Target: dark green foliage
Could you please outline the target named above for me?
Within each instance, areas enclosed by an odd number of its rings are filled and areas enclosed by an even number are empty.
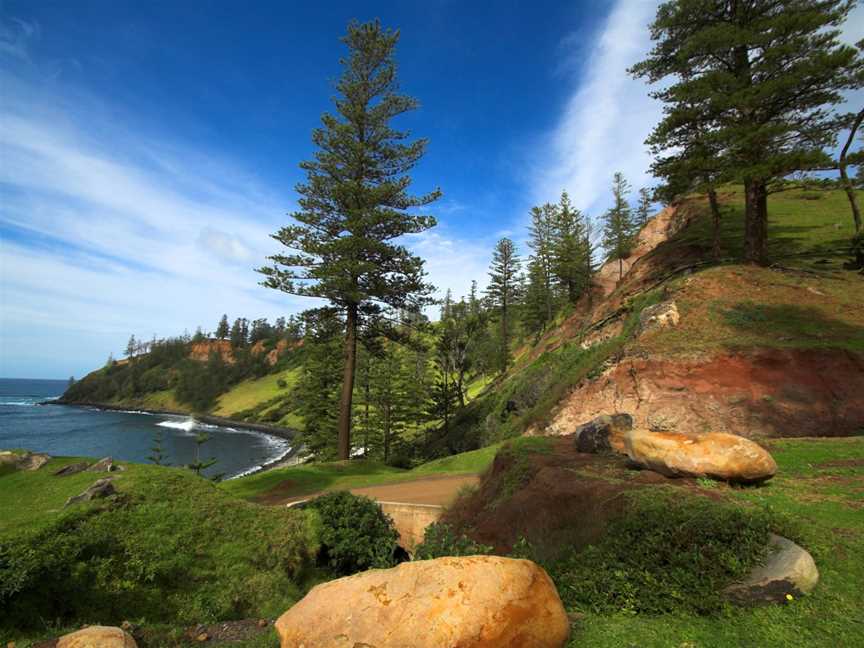
[[[297,583],[318,549],[303,512],[253,506],[220,493],[213,484],[184,471],[150,467],[151,472],[123,491],[119,501],[97,505],[78,505],[53,523],[33,532],[0,539],[0,635],[3,627],[30,628],[50,623],[96,623],[118,625],[125,619],[145,618],[150,622],[183,625],[279,614],[301,596]]]
[[[292,395],[296,406],[296,412],[305,422],[302,438],[303,442],[320,461],[337,457],[337,417],[339,405],[339,392],[342,381],[340,362],[342,351],[342,328],[344,324],[333,309],[306,310],[306,334],[301,351],[301,373]]]
[[[590,239],[587,218],[577,209],[572,206],[566,190],[561,196],[556,212],[553,245],[552,249],[554,274],[564,291],[568,302],[573,305],[589,284],[593,269],[593,249]]]
[[[352,21],[343,40],[349,49],[349,56],[342,60],[343,72],[336,85],[335,114],[324,113],[321,128],[314,129],[312,139],[317,148],[313,159],[300,164],[308,179],[297,186],[300,210],[292,215],[297,224],[285,226],[273,236],[290,251],[269,258],[273,265],[259,270],[266,278],[262,285],[292,294],[325,299],[345,316],[345,353],[339,364],[345,373],[339,402],[338,451],[341,459],[349,457],[357,333],[367,319],[379,316],[385,309],[417,311],[431,302],[432,286],[424,281],[423,260],[410,252],[399,240],[405,235],[423,232],[436,224],[433,217],[416,213],[415,208],[426,206],[441,196],[438,190],[419,196],[410,195],[410,172],[424,154],[428,142],[424,139],[409,141],[409,133],[393,129],[392,120],[418,107],[416,99],[398,92],[394,54],[400,33],[383,29],[378,21],[361,24]]]
[[[601,542],[547,567],[566,606],[593,612],[620,612],[650,614],[681,612],[704,614],[719,612],[725,604],[721,591],[723,587],[744,576],[765,555],[769,532],[778,530],[778,521],[769,511],[721,503],[694,495],[684,495],[680,489],[667,492],[652,488],[652,491],[629,495],[628,512],[612,523]]]
[[[209,435],[203,432],[199,432],[195,437],[196,451],[195,461],[188,466],[188,468],[194,471],[196,475],[200,475],[205,470],[211,467],[217,463],[216,458],[202,459],[201,454],[202,447],[209,439]]]
[[[338,491],[323,495],[308,503],[307,507],[318,512],[320,523],[320,540],[327,565],[339,575],[347,575],[373,568],[385,568],[394,566],[398,535],[389,516],[383,513],[379,505],[369,498],[354,495],[346,491]]]
[[[223,340],[227,338],[229,334],[229,326],[228,321],[227,314],[224,313],[217,326],[215,335],[217,339]]]
[[[604,215],[603,245],[610,260],[619,260],[619,280],[623,275],[622,261],[630,255],[637,231],[632,217],[631,210],[626,197],[630,190],[629,184],[620,172],[615,172],[612,189],[613,195],[613,205]]]
[[[165,454],[163,446],[163,434],[160,428],[154,435],[153,447],[152,445],[150,449],[152,453],[147,457],[149,461],[156,465],[169,465],[165,463]]]
[[[476,542],[463,534],[457,536],[451,526],[444,522],[435,522],[425,528],[423,542],[416,547],[414,558],[418,560],[427,560],[442,557],[479,555],[492,553],[493,548]]]
[[[554,407],[568,391],[585,378],[594,378],[602,369],[605,362],[619,353],[637,329],[641,310],[660,301],[661,295],[657,291],[636,297],[626,305],[621,315],[624,320],[624,327],[620,335],[585,349],[576,340],[545,353],[515,374],[500,381],[482,397],[470,403],[458,413],[451,425],[450,435],[440,440],[439,447],[430,450],[430,455],[468,451],[522,434],[531,425],[544,426]]]
[[[190,405],[196,411],[205,413],[214,403],[219,394],[226,390],[231,382],[231,369],[224,361],[219,351],[214,351],[209,354],[208,361],[204,363],[189,359],[180,365],[176,385],[176,396],[179,401]]]
[[[641,228],[648,222],[652,203],[652,199],[650,191],[644,187],[639,189],[639,201],[635,213],[635,222],[636,226]]]
[[[668,153],[658,159],[653,172],[685,191],[684,182],[742,182],[745,186],[745,258],[758,264],[767,262],[767,196],[772,184],[792,173],[835,166],[824,150],[835,145],[838,130],[850,123],[851,116],[834,111],[843,100],[843,92],[862,87],[864,65],[855,48],[838,42],[839,28],[855,3],[845,0],[818,0],[723,2],[716,0],[673,0],[660,5],[650,31],[655,45],[649,56],[630,71],[652,82],[668,82],[653,95],[665,103],[665,116],[648,140],[656,154]]]
[[[532,222],[528,229],[530,237],[528,244],[532,251],[528,267],[528,283],[523,308],[523,318],[529,332],[535,334],[541,331],[552,321],[558,302],[554,280],[554,272],[556,257],[556,231],[559,223],[557,206],[547,203],[540,207],[533,207],[531,211]]]
[[[502,238],[497,243],[495,247],[489,273],[490,280],[487,289],[487,298],[493,312],[500,325],[500,333],[497,370],[506,371],[510,360],[510,341],[512,333],[512,310],[519,300],[520,295],[519,284],[519,273],[522,266],[514,244],[509,238]]]

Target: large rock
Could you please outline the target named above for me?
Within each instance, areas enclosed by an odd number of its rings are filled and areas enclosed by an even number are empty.
[[[50,455],[42,453],[32,453],[28,451],[21,453],[10,451],[0,451],[0,465],[11,465],[20,470],[25,470],[32,471],[37,470],[47,463],[50,459]]]
[[[770,555],[764,564],[758,567],[743,581],[730,586],[724,591],[732,601],[742,605],[755,605],[769,603],[785,602],[788,596],[794,597],[811,592],[819,581],[819,572],[811,555],[804,549],[788,539],[772,534],[769,543]]]
[[[79,473],[84,471],[88,468],[89,464],[85,462],[75,462],[77,463],[70,464],[52,473],[56,476],[67,476]]]
[[[106,626],[90,626],[66,635],[58,640],[56,648],[137,648],[136,642],[130,635],[119,628]]]
[[[678,325],[680,318],[676,303],[672,301],[663,302],[647,307],[640,312],[640,324],[642,332],[674,327]]]
[[[116,493],[116,490],[111,482],[111,478],[104,478],[98,480],[92,485],[79,495],[71,497],[67,500],[65,506],[69,506],[81,502],[105,498]]]
[[[578,427],[575,432],[576,448],[578,452],[597,454],[601,454],[614,451],[624,453],[624,435],[633,428],[633,417],[625,413],[616,413],[611,415],[602,415]]]
[[[89,472],[114,472],[112,471],[122,470],[121,466],[114,464],[112,457],[105,457],[95,463],[86,470]]]
[[[353,648],[359,646],[381,648],[562,648],[569,637],[569,621],[556,590],[547,574],[533,562],[492,556],[470,556],[404,563],[393,569],[370,571],[318,585],[298,603],[279,618],[275,626],[281,640],[281,648]]]
[[[625,434],[625,451],[631,460],[641,466],[668,476],[708,477],[731,482],[750,483],[758,482],[771,478],[778,468],[770,453],[754,442],[733,434],[723,433],[689,434],[673,432],[654,432],[646,430],[631,430]]]

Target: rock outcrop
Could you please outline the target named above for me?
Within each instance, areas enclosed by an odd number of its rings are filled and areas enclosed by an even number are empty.
[[[102,499],[115,494],[116,490],[111,482],[111,478],[104,478],[98,480],[79,495],[75,496],[69,498],[64,506],[68,506],[85,501],[90,501],[94,499]]]
[[[789,597],[794,597],[811,592],[819,581],[819,572],[811,555],[804,549],[788,539],[772,534],[769,543],[770,555],[766,562],[757,568],[743,581],[727,587],[725,593],[731,600],[741,605],[754,605],[786,602]]]
[[[357,646],[431,648],[446,646],[465,648],[562,648],[569,637],[569,621],[554,585],[546,573],[533,562],[492,556],[471,556],[404,563],[393,569],[370,571],[318,585],[303,599],[279,618],[275,625],[283,648],[352,648]]]
[[[75,462],[77,463],[70,464],[52,473],[56,476],[67,476],[79,473],[85,471],[89,466],[89,464],[85,462]]]
[[[647,332],[677,326],[680,320],[679,312],[674,301],[663,302],[644,308],[640,314],[640,327],[642,332]]]
[[[634,427],[694,433],[713,431],[737,434],[748,437],[845,436],[857,433],[864,418],[864,356],[840,349],[771,349],[767,348],[672,357],[657,355],[628,356],[593,379],[583,381],[557,406],[550,424],[535,434],[569,435],[580,424],[605,413],[627,411],[634,417]]]
[[[135,640],[120,628],[107,626],[90,626],[63,636],[56,643],[57,648],[138,648]]]
[[[114,464],[112,457],[108,456],[98,461],[88,468],[87,469],[88,472],[110,472],[122,470],[121,466]]]
[[[625,450],[630,460],[642,467],[670,476],[708,477],[731,482],[752,483],[763,481],[772,477],[777,471],[776,463],[768,451],[749,439],[728,433],[689,434],[674,432],[654,432],[646,430],[631,430],[624,435]]]
[[[31,471],[37,470],[46,464],[51,459],[50,455],[43,453],[37,453],[25,452],[22,454],[10,451],[2,451],[0,454],[0,465],[14,465],[17,469]]]
[[[624,454],[624,435],[633,428],[633,419],[628,413],[616,413],[611,415],[602,415],[585,424],[580,425],[574,433],[576,440],[576,448],[578,452],[600,454],[613,451]]]

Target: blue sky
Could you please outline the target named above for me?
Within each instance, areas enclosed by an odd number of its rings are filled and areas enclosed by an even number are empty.
[[[473,278],[484,284],[492,245],[501,235],[523,240],[529,206],[556,198],[565,187],[579,207],[596,216],[606,207],[610,175],[621,169],[636,188],[650,183],[644,140],[661,113],[642,82],[630,80],[624,70],[649,49],[647,26],[657,4],[649,0],[566,2],[341,2],[112,1],[4,1],[0,9],[0,376],[78,377],[102,363],[111,351],[119,357],[131,332],[142,337],[173,335],[200,325],[212,331],[220,315],[273,318],[308,308],[308,302],[259,287],[254,270],[278,245],[268,237],[295,207],[294,184],[303,179],[297,164],[311,155],[310,133],[329,104],[343,49],[339,40],[349,19],[378,19],[402,32],[397,56],[403,89],[420,100],[423,107],[400,124],[432,142],[414,177],[418,193],[440,186],[445,196],[431,209],[440,226],[407,242],[424,259],[433,283],[463,295]]]

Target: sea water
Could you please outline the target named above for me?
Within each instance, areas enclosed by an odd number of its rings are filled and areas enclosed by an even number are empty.
[[[135,411],[105,411],[89,407],[39,404],[58,398],[67,387],[67,381],[12,379],[0,378],[0,450],[17,448],[63,456],[112,457],[117,460],[147,463],[157,434],[161,432],[164,461],[175,466],[186,465],[196,460],[196,435],[204,431],[210,438],[200,448],[200,459],[216,458],[217,463],[205,472],[209,475],[222,475],[226,478],[235,477],[251,471],[286,454],[291,448],[288,440],[241,428],[206,424],[191,417],[154,414]]]

